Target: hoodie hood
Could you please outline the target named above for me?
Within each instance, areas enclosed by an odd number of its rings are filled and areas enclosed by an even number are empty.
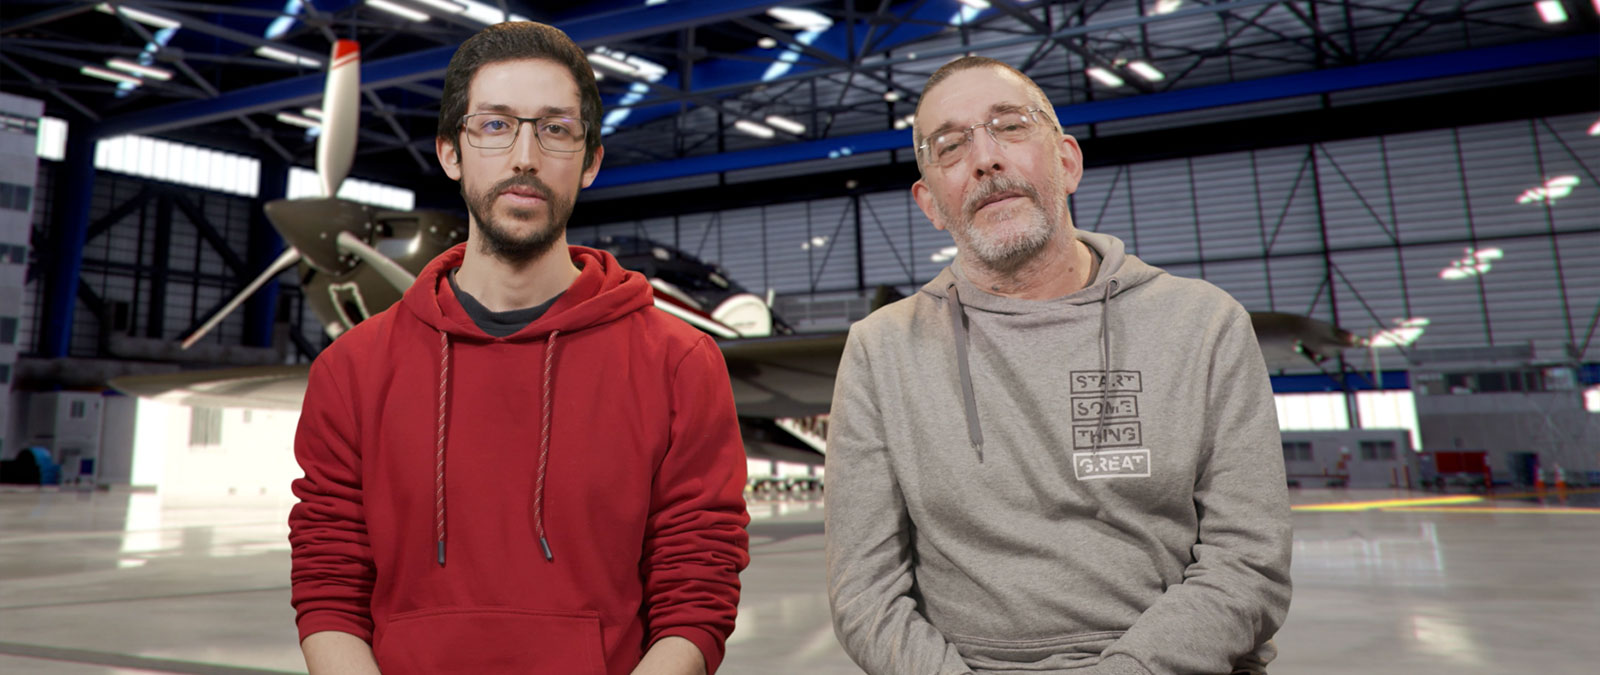
[[[981,463],[983,458],[983,435],[972,381],[968,346],[968,310],[1008,315],[1041,314],[1041,326],[1054,320],[1055,311],[1100,302],[1099,323],[1101,370],[1104,377],[1109,377],[1111,366],[1111,339],[1107,317],[1111,299],[1122,292],[1147,282],[1165,273],[1126,253],[1122,242],[1114,237],[1097,233],[1078,231],[1076,237],[1094,251],[1101,259],[1095,278],[1084,288],[1059,298],[1041,301],[1006,297],[989,293],[973,285],[961,272],[959,258],[919,291],[944,300],[951,325],[959,383],[970,443]],[[1095,439],[1101,438],[1104,431],[1107,390],[1103,389]]]
[[[623,269],[611,254],[605,251],[568,245],[572,263],[580,268],[580,275],[548,311],[524,329],[504,338],[491,337],[478,328],[454,296],[444,276],[463,264],[466,243],[462,243],[450,248],[430,262],[403,296],[402,306],[424,323],[445,334],[452,340],[525,342],[546,339],[551,332],[569,333],[610,322],[652,304],[653,297],[649,283],[641,274]]]
[[[463,263],[466,243],[454,246],[430,262],[402,298],[404,308],[438,333],[437,423],[434,463],[434,522],[437,562],[442,567],[446,562],[447,545],[446,512],[446,462],[453,341],[480,343],[490,342],[543,343],[540,428],[537,473],[530,508],[539,544],[548,563],[555,560],[546,532],[544,513],[544,491],[548,466],[557,337],[613,321],[654,304],[651,287],[641,274],[623,269],[610,253],[579,246],[568,246],[573,264],[580,268],[580,275],[539,319],[503,339],[489,336],[473,322],[444,277]]]

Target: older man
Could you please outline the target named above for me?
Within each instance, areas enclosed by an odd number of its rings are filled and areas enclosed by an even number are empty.
[[[1175,278],[1127,253],[1121,240],[1075,229],[1067,203],[1083,173],[1078,142],[1062,132],[1040,87],[999,60],[969,56],[949,63],[930,78],[917,112],[915,139],[921,176],[912,195],[935,227],[950,232],[960,252],[950,266],[918,292],[853,326],[837,381],[829,434],[828,572],[836,632],[850,656],[873,675],[952,673],[1258,673],[1274,655],[1271,639],[1289,605],[1290,525],[1280,443],[1266,370],[1246,312],[1225,293],[1203,281]]]

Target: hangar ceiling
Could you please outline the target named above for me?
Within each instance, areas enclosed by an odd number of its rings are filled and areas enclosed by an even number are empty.
[[[328,47],[338,37],[362,42],[364,100],[361,144],[354,175],[403,184],[438,172],[431,153],[443,70],[458,43],[491,21],[525,17],[561,26],[593,56],[606,104],[607,186],[908,147],[911,133],[904,128],[927,74],[954,56],[973,51],[1017,64],[1044,87],[1070,126],[1388,86],[1594,61],[1597,22],[1589,3],[1558,2],[1566,19],[1551,24],[1531,0],[1431,0],[1344,2],[1261,0],[1091,0],[1075,2],[1004,0],[913,0],[771,1],[482,2],[462,0],[259,0],[227,3],[156,0],[63,3],[12,0],[0,6],[0,82],[5,90],[45,98],[51,114],[91,127],[95,135],[152,134],[309,165],[315,150],[313,134],[283,121],[317,104]],[[112,58],[157,70],[114,69]],[[122,75],[133,82],[102,80],[96,69]]]

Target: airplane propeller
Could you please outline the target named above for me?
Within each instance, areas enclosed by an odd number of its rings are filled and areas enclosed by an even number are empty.
[[[278,199],[265,205],[266,216],[288,245],[284,253],[180,343],[185,350],[203,338],[265,284],[284,271],[302,262],[315,272],[337,277],[351,276],[363,262],[369,265],[379,278],[401,293],[411,285],[415,276],[369,243],[377,236],[412,235],[406,227],[425,221],[431,223],[430,251],[449,247],[457,237],[452,226],[442,221],[444,214],[416,215],[379,211],[366,205],[338,198],[337,193],[353,165],[360,112],[360,48],[355,40],[337,40],[333,47],[324,90],[321,131],[316,148],[317,174],[324,194],[320,198]]]

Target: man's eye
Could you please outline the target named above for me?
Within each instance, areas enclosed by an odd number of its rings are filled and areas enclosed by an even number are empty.
[[[952,140],[946,139],[940,139],[935,144],[937,156],[944,156],[959,150],[965,139],[957,138]]]
[[[480,130],[491,133],[501,133],[509,129],[509,125],[504,120],[496,119],[490,119],[483,122],[480,126]]]
[[[553,137],[563,137],[571,135],[571,129],[563,125],[551,123],[553,124],[546,124],[542,129],[541,133]]]

